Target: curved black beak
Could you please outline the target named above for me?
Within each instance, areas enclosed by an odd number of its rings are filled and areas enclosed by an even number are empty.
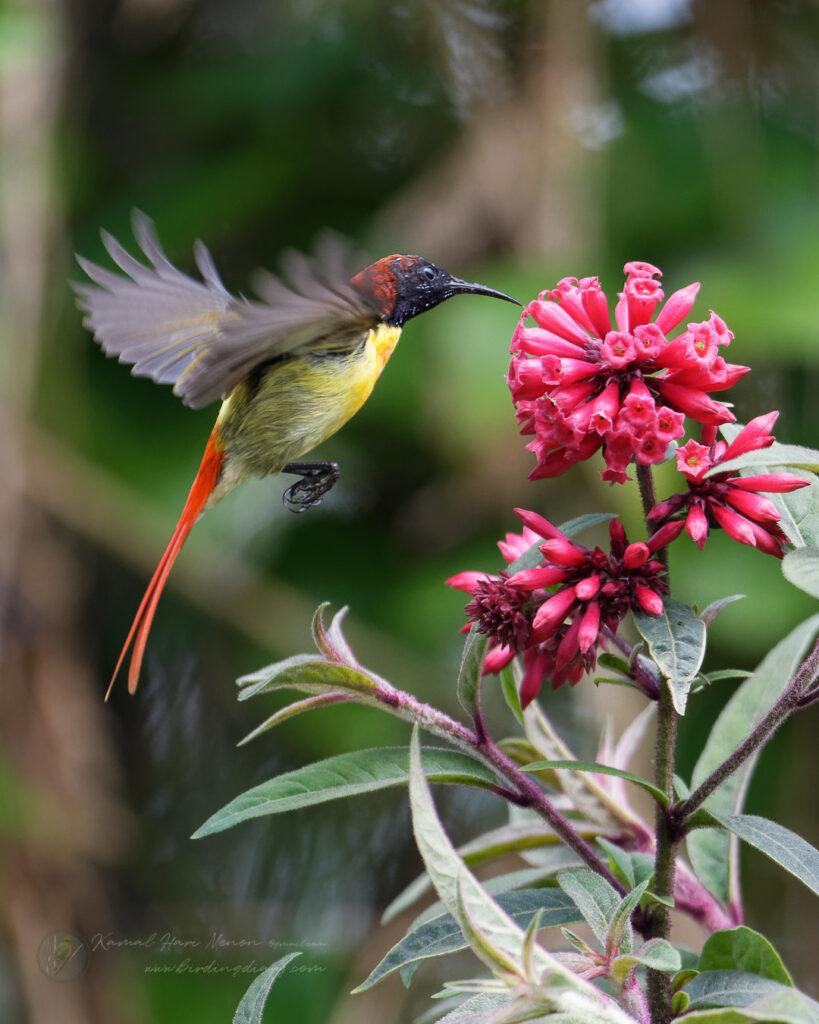
[[[461,294],[477,294],[484,295],[504,300],[520,306],[523,306],[518,300],[498,290],[480,284],[467,282],[461,279],[452,276],[447,289],[450,295]]]

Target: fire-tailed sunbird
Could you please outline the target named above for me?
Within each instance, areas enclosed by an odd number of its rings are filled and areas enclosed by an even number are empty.
[[[110,256],[126,277],[77,257],[93,284],[74,284],[85,322],[106,353],[132,365],[132,373],[168,385],[191,408],[199,408],[221,398],[222,402],[200,466],[177,525],[143,597],[117,663],[108,693],[133,642],[127,688],[134,693],[152,620],[171,567],[197,518],[247,477],[290,472],[301,477],[283,495],[293,510],[301,511],[318,503],[340,475],[336,463],[295,462],[339,429],[366,401],[409,319],[460,293],[480,294],[517,302],[500,291],[456,278],[423,257],[393,254],[374,262],[351,278],[344,272],[342,248],[328,240],[314,260],[291,253],[286,281],[260,271],[254,284],[261,302],[228,293],[205,246],[197,241],[194,251],[202,282],[183,273],[169,262],[146,215],[134,212],[133,231],[150,266],[135,259],[106,231],[101,236]]]

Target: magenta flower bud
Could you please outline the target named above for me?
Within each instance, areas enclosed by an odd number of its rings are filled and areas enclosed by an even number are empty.
[[[662,378],[659,383],[660,392],[668,402],[697,421],[716,425],[735,421],[735,416],[727,407],[711,399],[704,393],[676,385]]]
[[[725,500],[739,512],[749,518],[758,521],[778,522],[781,517],[779,510],[770,500],[757,493],[753,493],[737,488],[733,488],[727,492]]]
[[[602,339],[611,329],[611,322],[607,299],[596,278],[584,280],[592,282],[584,286],[582,290],[582,300],[583,306],[594,327],[596,336]]]
[[[684,524],[680,521],[673,521],[665,524],[652,534],[647,543],[649,550],[652,554],[666,546],[678,537],[682,530]]]
[[[579,601],[589,601],[595,596],[600,588],[601,583],[601,579],[599,575],[595,574],[584,578],[575,585],[575,594]]]
[[[567,537],[549,539],[539,548],[547,560],[562,566],[578,567],[584,565],[588,558],[588,552],[576,545]]]
[[[701,506],[697,504],[693,504],[689,507],[685,522],[685,528],[686,532],[697,545],[701,551],[702,550],[709,534],[709,526],[707,517]]]
[[[767,414],[754,418],[742,429],[734,440],[728,447],[721,461],[727,461],[751,451],[769,447],[774,441],[771,431],[779,415],[778,411],[773,411]]]
[[[569,540],[560,530],[543,517],[536,513],[519,508],[515,508],[514,512],[527,528],[531,530],[537,535],[542,538],[558,538]]]
[[[579,635],[582,619],[582,615],[578,613],[566,632],[558,646],[555,660],[556,668],[560,670],[566,669],[579,652]],[[557,679],[553,679],[553,686],[558,685]]]
[[[655,321],[656,326],[666,335],[681,323],[693,308],[700,286],[700,282],[695,282],[675,292],[668,298]]]
[[[579,649],[582,653],[586,653],[596,642],[599,634],[601,614],[600,606],[597,601],[592,601],[588,606],[582,617],[577,640]]]
[[[526,352],[533,356],[553,355],[562,357],[577,358],[583,355],[583,348],[573,342],[566,340],[557,334],[553,332],[540,327],[526,327],[519,325],[514,332],[511,351]]]
[[[482,675],[491,674],[495,674],[501,671],[513,660],[516,652],[510,647],[499,644],[488,650],[484,658],[482,670]]]
[[[658,615],[662,613],[663,609],[663,602],[661,597],[648,587],[640,583],[635,583],[634,588],[635,597],[640,606],[647,614],[654,615]]]
[[[627,277],[646,277],[650,278],[654,276],[662,277],[662,271],[650,263],[643,261],[630,261],[625,264],[623,271]]]
[[[627,544],[627,537],[622,522],[617,518],[612,518],[609,522],[608,529],[611,548],[618,557],[621,556]]]
[[[547,566],[522,570],[512,575],[507,581],[507,585],[527,590],[534,590],[554,585],[563,581],[567,574],[565,570],[552,566]]]
[[[626,549],[623,556],[623,563],[626,569],[631,570],[638,568],[647,561],[651,552],[647,544],[643,542],[636,542],[629,545]]]
[[[715,502],[711,504],[711,511],[718,523],[733,539],[751,546],[756,546],[755,533],[750,522],[743,516]]]
[[[528,305],[527,310],[539,325],[551,331],[568,341],[573,341],[583,346],[589,341],[588,335],[572,318],[569,313],[556,302],[535,300]]]
[[[664,295],[660,282],[650,276],[631,276],[626,284],[624,292],[628,306],[629,324],[632,331],[638,326],[648,323],[657,305],[662,300]]]
[[[535,636],[540,640],[546,639],[564,619],[576,601],[573,588],[568,588],[548,598],[537,610],[532,625]]]
[[[731,480],[733,487],[748,491],[765,491],[771,493],[785,493],[809,485],[810,481],[791,473],[784,472],[736,478]]]
[[[472,571],[463,571],[445,580],[445,584],[453,588],[469,594],[473,594],[477,583],[493,579],[491,575],[484,572]]]

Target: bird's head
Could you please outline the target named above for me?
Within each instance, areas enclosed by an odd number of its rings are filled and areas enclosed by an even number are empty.
[[[467,282],[454,276],[423,257],[412,255],[391,255],[377,261],[352,278],[351,284],[372,301],[381,318],[389,325],[401,327],[406,321],[457,294],[481,294],[505,300],[520,305],[515,299],[501,292],[483,285]]]

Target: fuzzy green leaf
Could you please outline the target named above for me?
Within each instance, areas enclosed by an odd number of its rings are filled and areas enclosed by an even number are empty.
[[[764,936],[746,926],[739,926],[712,933],[704,944],[699,963],[699,971],[738,970],[761,976],[785,985],[793,986],[793,982],[778,953]]]
[[[478,631],[474,623],[467,636],[463,649],[457,681],[457,693],[459,702],[470,717],[474,716],[477,706],[481,680],[483,662],[489,640],[487,635]]]
[[[440,913],[417,926],[413,925],[401,941],[392,948],[361,985],[354,991],[359,992],[370,988],[391,973],[417,961],[467,948],[468,944],[463,935],[458,923],[450,913]],[[553,927],[581,920],[581,915],[571,899],[561,889],[545,888],[507,892],[495,896],[496,902],[520,928],[526,929],[538,911],[542,914],[540,928]]]
[[[384,747],[344,753],[280,775],[243,793],[213,815],[194,833],[193,838],[199,838],[234,826],[247,819],[284,812],[345,797],[371,792],[389,787],[407,784],[409,776],[408,753],[406,747]],[[482,764],[464,753],[443,748],[427,748],[424,752],[424,764],[430,781],[476,785],[483,788],[490,788],[496,781],[492,772]]]
[[[691,1009],[710,1007],[725,1007],[735,1011],[741,1008],[759,1015],[739,1018],[769,1022],[781,1021],[802,1024],[817,1024],[815,1003],[794,989],[758,975],[740,971],[708,971],[699,973],[686,985],[684,990],[689,999]],[[692,1015],[691,1019],[711,1019]],[[768,1016],[760,1016],[763,1007]]]
[[[610,923],[621,902],[620,896],[608,882],[590,869],[584,868],[569,869],[558,872],[557,879],[559,885],[571,898],[601,944],[601,948],[605,946]]]
[[[786,554],[782,563],[782,571],[785,578],[792,584],[815,598],[819,598],[819,548],[813,547],[800,547]]]
[[[706,639],[706,625],[690,607],[670,598],[665,598],[663,612],[657,616],[635,613],[634,617],[637,627],[647,644],[651,655],[668,682],[675,708],[680,715],[684,714],[690,687],[698,673],[705,653]]]
[[[742,814],[740,815],[720,815],[719,820],[732,832],[750,845],[761,851],[802,882],[819,896],[819,851],[799,835],[774,821],[756,815]]]
[[[274,982],[289,962],[301,954],[297,951],[287,955],[275,962],[255,978],[240,1001],[233,1018],[233,1024],[262,1024],[263,1013],[268,996]]]
[[[631,782],[646,790],[655,800],[663,806],[668,806],[669,801],[667,796],[653,783],[630,772],[596,762],[567,760],[545,760],[533,762],[520,769],[525,772],[532,772],[546,770],[564,769],[581,772],[590,772],[615,776]]]

